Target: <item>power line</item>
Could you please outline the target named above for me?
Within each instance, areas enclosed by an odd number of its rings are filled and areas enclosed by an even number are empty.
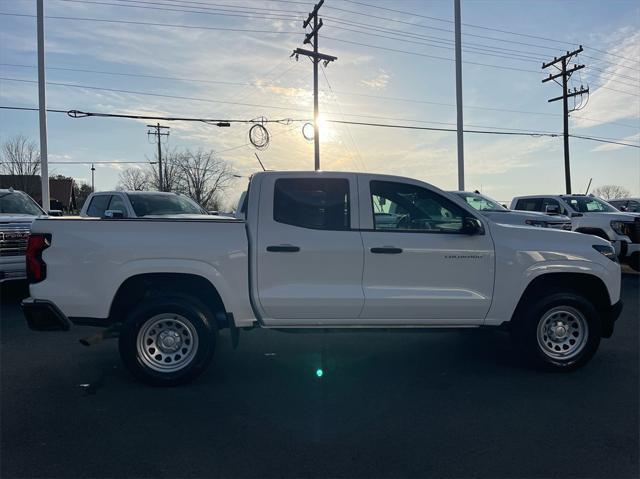
[[[324,36],[325,39],[344,43],[362,46],[369,48],[406,54],[428,58],[436,59],[445,61],[454,62],[454,59],[411,51],[385,47],[347,40]],[[465,61],[462,63],[472,65],[481,66],[499,69],[533,73],[540,76],[541,74],[539,71],[523,69],[514,67],[510,67],[469,61]]]
[[[429,127],[416,126],[397,124],[388,124],[327,119],[326,122],[341,124],[416,130],[454,132],[458,130],[451,128]],[[490,134],[496,135],[519,136],[544,137],[561,137],[563,133],[541,132],[536,132],[523,130],[513,131],[505,128],[501,130],[492,131],[477,129],[464,130],[465,133]],[[134,115],[88,112],[83,112],[90,116],[108,116],[138,119],[151,119],[165,121],[198,121],[207,123],[213,120],[202,118],[166,117],[159,116],[147,117],[141,117]],[[576,135],[568,135],[571,137],[633,147],[640,148],[640,145],[636,145],[616,140],[599,137]],[[11,110],[38,111],[38,108],[24,107],[0,106],[0,109]],[[68,114],[74,110],[47,109],[47,112]],[[303,119],[290,120],[296,122],[303,122],[309,120]],[[233,149],[241,148],[248,145],[249,143],[232,148]],[[239,120],[238,121],[248,122],[252,120]],[[292,126],[288,131],[297,128]],[[97,162],[85,162],[88,163],[99,163]],[[222,150],[221,152],[231,150]],[[227,120],[232,122],[235,120]]]
[[[564,45],[570,45],[574,46],[578,44],[552,38],[515,32],[476,24],[462,23],[462,25],[469,27],[499,32],[501,33],[543,40],[553,42]],[[453,24],[452,20],[418,14],[419,13],[388,8],[362,2],[355,0],[343,0],[349,3],[356,4],[382,10],[428,19]],[[610,52],[598,49],[591,46],[583,45],[589,49],[607,55],[613,56],[636,63],[640,63],[637,58],[633,59]],[[494,39],[499,41],[512,42],[511,40],[501,39]],[[542,46],[538,47],[550,49],[553,47]],[[535,45],[529,44],[529,46],[537,46]],[[415,24],[413,26],[419,26]]]
[[[199,10],[189,10],[173,8],[156,7],[141,5],[127,4],[123,4],[93,0],[59,0],[57,1],[85,4],[91,4],[109,6],[114,6],[124,8],[136,8],[148,10],[165,11],[184,13],[195,13],[208,15],[234,17],[257,19],[282,20],[289,21],[298,17],[293,16],[284,17],[268,16],[244,15],[240,13],[250,13],[234,10],[217,9]],[[260,15],[269,15],[264,13]]]
[[[218,123],[255,123],[257,120],[249,119],[222,119],[166,116],[144,115],[92,112],[87,112],[76,110],[47,109],[47,112],[68,114],[67,115],[72,118],[99,117],[106,118],[119,118],[143,120],[179,121],[192,122],[200,122],[217,126],[229,126],[227,125],[218,125]],[[260,119],[259,123],[275,123],[287,125],[293,122],[307,121],[302,119],[296,119],[286,118],[274,120]],[[0,106],[0,109],[7,110],[32,111],[38,111],[38,108],[26,107]]]
[[[422,127],[406,125],[392,124],[386,124],[361,122],[334,120],[327,120],[328,122],[364,126],[403,129],[449,132],[457,132],[457,129],[445,128]],[[561,137],[562,133],[544,133],[522,132],[500,131],[492,131],[465,129],[464,133],[485,134],[516,136],[541,137]],[[640,145],[631,144],[618,141],[608,140],[596,137],[574,135],[570,135],[571,137],[608,143],[637,148],[640,148]]]
[[[290,14],[294,13],[297,14],[303,14],[304,12],[296,10],[286,9],[288,10],[270,8],[250,7],[235,5],[213,3],[182,0],[165,0],[171,3],[160,3],[156,1],[136,0],[117,0],[115,1],[131,3],[156,5],[167,6],[175,6],[189,8],[195,8],[207,10],[216,10],[216,7],[227,7],[246,10],[252,13],[257,11],[276,12]],[[192,5],[197,5],[194,7],[190,6]]]
[[[204,30],[221,31],[227,31],[248,33],[299,35],[299,32],[289,31],[262,30],[220,27],[197,26],[191,25],[148,22],[121,20],[115,20],[99,18],[81,17],[53,16],[44,16],[47,19],[77,21],[84,21],[123,24],[145,26],[150,26]],[[36,18],[37,15],[0,12],[0,16],[8,16],[21,17]]]
[[[292,107],[285,107],[274,105],[264,105],[248,103],[202,98],[173,95],[138,91],[112,88],[97,87],[93,86],[58,82],[49,82],[48,80],[47,85],[59,86],[84,89],[92,90],[105,91],[155,97],[205,102],[227,104],[238,106],[245,106],[250,107],[275,109],[289,111],[306,111],[305,109]],[[37,80],[29,80],[12,78],[0,77],[0,81],[11,81],[27,83],[37,83]]]
[[[167,76],[130,73],[103,71],[99,70],[46,66],[47,70],[63,71],[98,74],[117,76],[134,77],[138,78],[159,79],[177,81],[216,84],[238,86],[250,86],[253,84],[246,82],[237,82],[190,78]],[[36,69],[38,65],[32,65],[5,63],[0,63],[0,66],[7,66],[11,67]]]

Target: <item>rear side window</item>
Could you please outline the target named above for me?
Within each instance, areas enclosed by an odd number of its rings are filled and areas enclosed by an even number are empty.
[[[122,198],[118,195],[113,195],[110,202],[108,209],[110,210],[114,210],[122,212],[123,216],[127,218],[127,210],[124,202]]]
[[[104,216],[104,212],[108,207],[111,197],[110,195],[99,195],[93,197],[89,206],[87,210],[87,216],[92,217],[100,217]]]
[[[328,230],[346,230],[350,228],[349,183],[347,179],[330,178],[326,179],[314,178],[288,178],[276,180],[274,191],[274,221],[304,228]]]
[[[515,208],[516,210],[533,211],[542,211],[542,198],[526,198],[524,199],[519,199],[516,204]]]

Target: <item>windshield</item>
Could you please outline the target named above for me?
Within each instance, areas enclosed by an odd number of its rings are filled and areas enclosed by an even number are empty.
[[[562,196],[563,200],[567,202],[575,211],[583,213],[596,212],[617,212],[618,210],[599,198],[588,196],[581,197],[571,196]]]
[[[36,216],[45,214],[43,210],[26,194],[19,192],[7,192],[3,193],[0,193],[0,214],[10,214],[29,215]]]
[[[128,194],[129,199],[135,212],[138,217],[153,215],[168,215],[191,214],[206,214],[201,207],[191,200],[183,196],[175,194],[161,194],[163,193],[153,194],[146,193],[144,194]]]
[[[485,196],[475,193],[460,192],[456,194],[462,198],[471,206],[475,209],[479,211],[510,211],[498,203]]]

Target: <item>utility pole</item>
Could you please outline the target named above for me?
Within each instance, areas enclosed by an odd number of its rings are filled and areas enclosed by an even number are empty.
[[[458,167],[458,191],[464,191],[464,150],[463,127],[463,110],[462,87],[462,59],[461,36],[461,15],[460,0],[455,0],[454,5],[455,27],[455,60],[456,82],[456,96],[457,118],[457,145]]]
[[[95,186],[94,177],[95,169],[94,164],[91,164],[91,183],[92,193],[95,192]]]
[[[322,19],[317,17],[320,8],[323,4],[325,0],[321,0],[314,7],[313,11],[309,13],[308,18],[302,23],[305,30],[313,21],[313,30],[306,35],[303,44],[311,44],[313,47],[313,51],[298,48],[291,54],[298,60],[300,54],[311,58],[313,65],[314,108],[314,168],[317,172],[320,168],[320,149],[319,126],[318,84],[318,63],[323,60],[325,68],[331,62],[337,60],[337,57],[324,54],[318,52],[318,33],[323,24]]]
[[[553,75],[551,74],[541,82],[544,83],[553,80],[563,88],[563,95],[548,100],[548,102],[554,102],[559,100],[563,100],[563,126],[564,148],[565,179],[566,187],[566,194],[571,194],[570,156],[569,155],[569,114],[568,99],[572,97],[589,93],[589,87],[585,88],[581,85],[579,90],[574,88],[572,93],[568,87],[568,82],[572,74],[577,71],[583,69],[586,65],[578,65],[574,64],[572,68],[567,68],[572,57],[584,51],[581,45],[578,49],[567,53],[560,57],[554,57],[554,60],[542,64],[542,70],[552,66],[560,71]],[[561,83],[556,79],[561,78]]]
[[[158,123],[155,125],[148,125],[146,126],[155,130],[153,131],[149,130],[146,134],[156,136],[158,161],[159,169],[159,190],[164,192],[163,172],[162,163],[161,140],[161,136],[169,136],[169,131],[168,131],[170,127],[162,126]]]
[[[47,130],[46,99],[45,55],[44,48],[44,9],[43,0],[37,0],[37,45],[38,67],[39,114],[40,142],[41,198],[42,207],[47,214],[50,209],[50,199],[48,169]]]

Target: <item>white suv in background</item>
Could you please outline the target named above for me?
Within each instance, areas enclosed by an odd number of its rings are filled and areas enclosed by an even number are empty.
[[[483,195],[476,191],[472,192],[455,191],[451,194],[457,195],[476,210],[496,223],[559,229],[570,231],[572,230],[572,223],[569,217],[561,215],[551,215],[534,211],[516,211],[509,209],[488,197]]]
[[[554,214],[564,214],[571,218],[574,231],[598,236],[611,242],[621,262],[628,263],[634,270],[640,270],[640,214],[620,211],[601,199],[591,195],[539,195],[516,197],[512,200],[511,209],[530,211],[536,211]]]
[[[640,213],[640,198],[620,198],[616,199],[607,201],[616,208],[621,211],[625,212],[629,212]]]

